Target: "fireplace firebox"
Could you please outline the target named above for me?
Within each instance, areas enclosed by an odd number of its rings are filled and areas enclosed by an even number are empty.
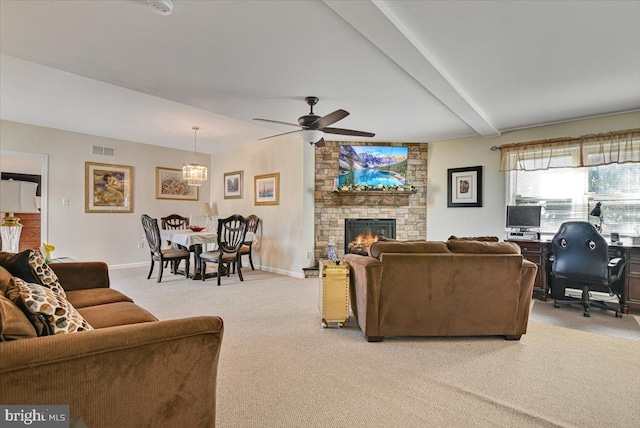
[[[345,219],[345,254],[354,253],[364,255],[368,254],[368,248],[372,243],[377,241],[380,236],[388,238],[395,239],[396,235],[396,219]]]

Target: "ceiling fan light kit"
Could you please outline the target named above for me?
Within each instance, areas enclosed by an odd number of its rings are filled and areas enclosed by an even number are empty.
[[[191,127],[194,131],[194,163],[189,163],[183,164],[182,171],[184,179],[188,181],[188,186],[201,186],[203,182],[207,180],[207,167],[203,165],[197,163],[197,155],[196,146],[197,136],[197,132],[200,128],[196,126]]]
[[[149,5],[153,11],[160,15],[166,16],[172,14],[173,5],[170,0],[148,0]]]
[[[298,133],[304,142],[315,144],[316,148],[325,146],[324,133],[364,137],[372,137],[376,134],[369,132],[352,130],[348,129],[334,128],[328,126],[348,116],[350,114],[345,110],[340,109],[321,117],[313,113],[313,107],[319,101],[318,97],[309,96],[304,99],[310,107],[310,113],[298,118],[298,124],[266,119],[255,118],[252,120],[273,123],[302,128],[301,131],[293,131],[270,136],[261,139],[266,139],[293,133]]]

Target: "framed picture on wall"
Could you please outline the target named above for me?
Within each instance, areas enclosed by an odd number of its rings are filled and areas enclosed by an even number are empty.
[[[236,171],[232,172],[224,173],[224,199],[242,199],[243,191],[243,171]]]
[[[156,192],[155,199],[186,200],[197,201],[199,198],[198,186],[189,186],[187,180],[182,177],[182,170],[178,169],[161,167],[156,167]]]
[[[254,205],[279,205],[279,181],[280,173],[274,173],[272,174],[260,175],[254,177]]]
[[[133,167],[129,166],[97,163],[89,162],[85,162],[85,212],[90,213],[129,213],[133,212]]]
[[[448,182],[447,207],[482,207],[482,166],[448,169]]]

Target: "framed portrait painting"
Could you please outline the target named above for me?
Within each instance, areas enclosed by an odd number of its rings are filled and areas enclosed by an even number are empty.
[[[448,169],[448,184],[447,207],[482,207],[482,166],[476,166],[474,167],[458,168]]]
[[[85,212],[90,213],[129,213],[133,212],[133,167],[129,166],[89,162],[85,162]]]
[[[189,186],[187,180],[182,177],[182,170],[178,169],[161,167],[156,167],[156,192],[155,199],[186,200],[197,201],[199,197],[197,186]]]
[[[272,174],[260,175],[254,177],[254,205],[279,205],[279,181],[280,173],[274,173]]]
[[[243,171],[236,171],[232,172],[224,173],[224,199],[242,199],[243,191]]]

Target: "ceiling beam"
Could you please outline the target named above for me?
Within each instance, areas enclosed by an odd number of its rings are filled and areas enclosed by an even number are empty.
[[[422,86],[479,134],[486,138],[499,136],[500,132],[491,125],[484,117],[480,110],[451,77],[396,15],[386,3],[379,0],[363,1],[324,0],[325,3]]]

